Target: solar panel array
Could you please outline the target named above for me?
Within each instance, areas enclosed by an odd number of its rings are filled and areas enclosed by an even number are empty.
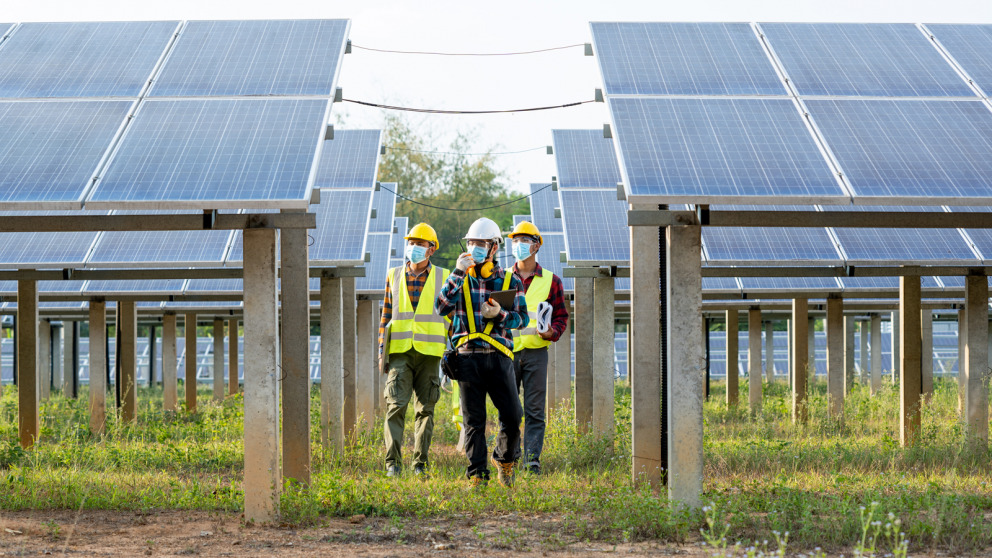
[[[335,132],[334,139],[325,140],[316,179],[316,188],[370,188],[375,182],[381,145],[381,130],[340,130]]]
[[[602,188],[615,190],[616,186],[622,180],[612,140],[605,138],[601,130],[552,130],[552,137],[558,175],[557,176],[558,188]]]
[[[7,131],[0,140],[0,207],[22,210],[100,208],[198,209],[284,207],[307,207],[349,26],[346,20],[271,21],[26,23],[13,26],[0,46],[0,129]]]
[[[992,45],[992,25],[841,24],[593,23],[592,34],[609,104],[626,192],[631,201],[649,203],[736,203],[992,205],[992,113],[985,97],[992,88],[992,65],[985,54]]]

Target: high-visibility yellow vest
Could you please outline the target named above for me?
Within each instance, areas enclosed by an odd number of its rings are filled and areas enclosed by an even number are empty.
[[[542,275],[533,277],[525,295],[527,304],[529,321],[526,327],[518,332],[514,331],[514,352],[518,352],[524,349],[536,349],[548,347],[552,342],[544,339],[537,333],[537,310],[539,303],[547,301],[549,296],[553,280],[553,273],[542,269]]]
[[[469,341],[475,339],[480,339],[488,343],[511,359],[515,358],[513,352],[500,342],[490,336],[491,331],[494,327],[494,322],[490,321],[486,326],[482,332],[478,332],[475,323],[475,316],[469,286],[463,283],[462,291],[463,290],[469,333],[459,338],[456,347],[463,345]],[[511,283],[512,271],[506,271],[503,283],[500,290],[506,291]],[[468,283],[468,277],[464,280]]]
[[[391,287],[393,303],[388,353],[404,353],[412,348],[424,355],[441,357],[446,347],[447,331],[446,319],[437,314],[434,308],[434,302],[449,274],[448,270],[433,265],[426,280],[416,309],[413,308],[408,292],[404,265],[391,269]]]

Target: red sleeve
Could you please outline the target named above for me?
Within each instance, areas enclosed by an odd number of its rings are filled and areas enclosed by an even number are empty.
[[[553,308],[551,327],[554,333],[552,337],[552,341],[557,342],[562,335],[566,334],[566,330],[568,326],[569,313],[565,301],[563,285],[561,280],[557,275],[553,275],[551,288],[548,299]]]

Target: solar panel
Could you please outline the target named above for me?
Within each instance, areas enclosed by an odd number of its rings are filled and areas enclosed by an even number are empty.
[[[383,293],[388,269],[389,255],[390,234],[380,233],[369,233],[367,239],[366,250],[371,256],[371,261],[364,264],[365,270],[365,276],[356,278],[355,289],[359,292]]]
[[[145,100],[87,204],[93,207],[121,208],[126,206],[157,209],[240,207],[266,207],[305,208],[310,199],[311,171],[318,142],[322,141],[327,101],[282,99],[220,100],[187,100]]]
[[[607,94],[666,95],[785,95],[786,90],[754,32],[747,23],[591,23],[592,34]]]
[[[347,20],[244,20],[238,21],[191,21],[183,29],[150,92],[154,96],[307,95],[331,95],[346,41],[349,24]]]
[[[390,245],[390,250],[391,258],[393,258],[403,261],[406,242],[404,238],[409,230],[407,217],[396,217],[394,220],[394,228],[395,232],[392,237]],[[396,267],[391,264],[390,267]]]
[[[622,180],[612,140],[604,138],[602,130],[553,130],[553,147],[559,188],[582,187],[613,188]]]
[[[761,27],[772,49],[781,61],[786,74],[801,95],[894,96],[975,96],[975,94],[920,31],[912,24],[770,23]]]
[[[851,184],[856,197],[867,201],[883,199],[925,200],[929,203],[966,198],[992,198],[992,133],[992,113],[982,102],[894,100],[806,101],[809,110]]]
[[[784,277],[780,278],[770,277],[741,277],[741,282],[744,291],[804,291],[809,290],[817,292],[832,291],[839,291],[840,287],[835,278],[826,277]]]
[[[992,47],[992,26],[988,25],[964,24],[926,24],[927,28],[974,82],[982,89],[987,96],[992,93],[992,59],[988,58],[988,53]]]
[[[864,290],[869,291],[890,290],[897,291],[899,287],[899,277],[844,277],[839,279],[843,286],[845,291],[850,290]],[[939,286],[933,277],[925,276],[921,278],[921,288],[926,289],[939,289]]]
[[[177,295],[182,294],[186,279],[167,279],[165,280],[123,280],[89,281],[83,291],[84,295],[104,295],[121,293],[134,294],[168,294]]]
[[[727,277],[702,277],[702,288],[703,292],[723,292],[727,291],[736,293],[741,291],[736,279]]]
[[[790,262],[797,263],[808,262],[840,264],[842,259],[825,228],[744,227],[703,227],[702,240],[707,261],[712,262],[745,264],[759,262]]]
[[[0,182],[0,208],[29,209],[42,207],[65,208],[79,208],[81,199],[112,139],[122,125],[131,106],[132,101],[69,101],[23,102],[0,102]]]
[[[205,294],[209,293],[224,294],[243,294],[243,279],[194,279],[189,281],[185,288],[184,294]]]
[[[629,239],[629,230],[626,224],[627,203],[616,200],[616,190],[568,190],[560,190],[562,220],[564,223],[565,243],[569,264],[577,262],[606,265],[615,264],[625,264],[630,258]]]
[[[377,232],[392,233],[394,225],[394,218],[396,202],[396,198],[391,192],[381,189],[373,193],[372,207],[376,210],[376,216],[370,219],[369,226],[369,232]],[[394,191],[396,187],[395,183],[384,183],[383,185],[388,187]]]
[[[318,206],[310,208],[316,212],[317,228],[310,233],[314,239],[310,249],[310,265],[362,265],[366,251],[366,237],[372,200],[372,189],[366,190],[325,190],[321,192],[321,202]]]
[[[84,265],[86,257],[98,235],[96,232],[19,232],[15,233],[4,233],[0,245],[0,268],[12,269],[36,267],[55,268],[80,267]],[[69,211],[48,211],[35,213],[37,215],[50,216],[54,221],[64,215],[75,214]],[[0,212],[0,216],[13,214],[13,212]]]
[[[38,281],[38,291],[40,295],[55,294],[81,294],[85,281]],[[18,282],[12,280],[10,281],[0,281],[0,294],[7,296],[16,296],[17,292]]]
[[[558,207],[558,197],[555,191],[552,190],[549,183],[532,183],[530,186],[530,193],[531,215],[533,219],[533,223],[542,233],[549,232],[562,232],[562,220],[554,216],[554,209]]]
[[[0,97],[23,98],[72,97],[137,97],[147,82],[178,27],[178,21],[147,22],[23,23],[0,48]]]
[[[979,261],[957,229],[905,229],[835,228],[833,230],[847,256],[849,264],[873,265],[882,264],[910,264],[916,262],[923,264],[974,264]]]
[[[628,196],[660,199],[660,203],[752,203],[759,200],[776,203],[845,203],[847,198],[791,100],[771,99],[710,99],[614,98],[609,101],[625,171]]]
[[[372,188],[375,182],[381,143],[381,130],[341,130],[336,132],[333,140],[325,140],[318,167],[315,187],[326,188]],[[389,189],[395,190],[395,186]]]
[[[530,215],[513,215],[513,225],[515,229],[520,223],[526,221],[530,222],[532,218]]]
[[[212,231],[199,230],[194,231],[108,231],[103,233],[87,262],[89,266],[150,266],[159,265],[210,266],[222,266],[225,255],[234,235],[233,231],[216,230]],[[137,214],[140,212],[126,212],[118,211],[117,214]]]

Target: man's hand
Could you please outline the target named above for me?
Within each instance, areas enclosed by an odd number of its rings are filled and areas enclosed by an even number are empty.
[[[554,332],[550,327],[547,331],[543,332],[538,331],[538,334],[542,339],[550,341],[552,340]]]
[[[456,269],[465,272],[474,264],[474,260],[470,253],[462,253],[458,258],[456,262]]]
[[[481,312],[484,318],[492,319],[499,315],[501,307],[495,300],[491,299],[483,303]]]

